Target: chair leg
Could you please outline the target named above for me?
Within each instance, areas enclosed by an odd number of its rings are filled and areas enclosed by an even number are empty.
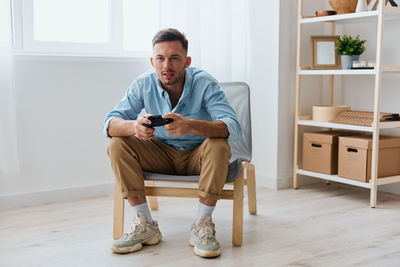
[[[114,208],[113,229],[113,238],[116,239],[122,237],[124,228],[124,200],[121,196],[120,188],[118,183],[115,179],[114,194]]]
[[[241,171],[239,177],[234,181],[233,204],[233,219],[232,240],[232,244],[235,246],[241,246],[242,244],[243,232],[243,209],[244,187],[244,166],[242,165]]]
[[[247,187],[248,205],[249,213],[253,215],[257,215],[256,193],[256,189],[255,172],[255,168],[254,164],[250,163],[245,163],[246,167],[247,183]]]
[[[158,210],[158,201],[156,196],[148,196],[147,199],[148,197],[148,202],[151,209],[152,210]],[[155,182],[153,181],[145,181],[146,186],[153,187],[155,186]]]

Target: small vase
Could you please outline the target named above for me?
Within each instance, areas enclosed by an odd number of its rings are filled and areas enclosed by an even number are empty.
[[[352,56],[345,55],[341,55],[341,65],[342,69],[351,69],[352,65]]]
[[[356,12],[361,12],[368,11],[368,8],[366,0],[358,0],[357,6],[356,8]]]

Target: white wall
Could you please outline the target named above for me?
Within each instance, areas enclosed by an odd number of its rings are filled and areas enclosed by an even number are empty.
[[[296,81],[295,77],[296,73],[296,51],[297,17],[297,2],[290,0],[280,1],[279,46],[279,85],[277,89],[279,94],[278,106],[278,129],[277,133],[278,137],[277,159],[276,188],[285,188],[291,186],[293,175],[293,153],[294,133],[295,91]]]
[[[252,38],[250,38],[252,51],[251,61],[249,65],[251,77],[250,82],[253,91],[252,102],[254,140],[255,147],[254,151],[257,179],[258,185],[274,188],[286,188],[292,186],[293,172],[294,115],[295,110],[296,74],[297,7],[297,1],[287,0],[275,1],[252,1],[250,18]],[[323,91],[319,90],[323,84],[323,80],[319,78],[313,80],[306,78],[303,79],[302,110],[303,114],[310,114],[312,103],[318,103],[322,101]],[[303,65],[309,65],[309,41],[309,35],[316,31],[324,30],[319,24],[303,29]],[[305,1],[304,10],[311,10],[324,4],[318,1]],[[302,179],[302,184],[317,181],[314,179]]]
[[[20,172],[11,176],[0,175],[0,208],[41,203],[57,200],[95,196],[111,192],[112,174],[108,158],[106,153],[107,139],[102,133],[102,123],[106,114],[122,97],[130,83],[139,74],[151,67],[146,60],[127,61],[123,60],[102,58],[79,58],[16,56],[15,65],[15,71],[17,106],[18,149],[21,166]]]
[[[278,84],[279,62],[279,28],[279,1],[263,1],[249,0],[249,24],[250,38],[249,73],[249,83],[251,91],[251,105],[253,133],[253,160],[255,164],[257,181],[258,185],[270,187],[275,187],[277,168],[277,156],[278,129]]]

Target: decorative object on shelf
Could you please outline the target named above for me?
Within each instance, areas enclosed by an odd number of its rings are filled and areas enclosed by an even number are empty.
[[[329,3],[334,10],[339,14],[349,13],[353,13],[355,12],[358,0],[328,0]]]
[[[368,60],[367,67],[373,69],[375,68],[375,61],[373,60]]]
[[[375,67],[375,61],[370,60],[368,61],[363,60],[359,61],[358,60],[354,60],[353,62],[352,60],[352,69],[374,69]]]
[[[356,60],[353,60],[352,63],[352,68],[350,69],[374,69],[375,67],[375,61]]]
[[[361,111],[342,111],[344,112],[340,112],[332,122],[336,123],[349,124],[355,125],[366,126],[371,127],[374,118],[374,114],[373,112]],[[399,121],[400,117],[398,113],[385,113],[381,112],[380,115],[380,120],[381,122],[386,121]]]
[[[376,10],[377,10],[377,5],[378,7],[379,0],[367,0],[368,8],[369,11]],[[386,6],[389,0],[386,0],[385,3]]]
[[[313,121],[324,122],[329,122],[335,119],[339,113],[350,110],[351,108],[350,106],[342,105],[335,106],[325,105],[314,105],[313,108],[313,112],[312,119]]]
[[[363,12],[368,11],[368,8],[366,0],[358,0],[358,2],[356,8],[356,12]]]
[[[385,2],[387,3],[389,1],[390,5],[394,7],[396,7],[400,6],[400,1],[398,0],[389,0]]]
[[[364,69],[368,68],[367,65],[367,61],[361,61],[356,60],[352,61],[352,69]]]
[[[356,38],[354,38],[349,35],[343,35],[336,41],[337,43],[336,50],[341,56],[341,63],[342,69],[351,69],[352,67],[352,61],[357,61],[359,60],[359,56],[365,51],[365,47],[364,44],[367,40],[361,40],[358,34]]]
[[[311,60],[312,64],[311,69],[340,69],[340,58],[338,54],[336,49],[337,45],[337,41],[341,37],[337,35],[319,35],[317,36],[311,36]]]
[[[336,11],[332,10],[318,10],[315,12],[317,17],[323,16],[336,15],[337,13]]]

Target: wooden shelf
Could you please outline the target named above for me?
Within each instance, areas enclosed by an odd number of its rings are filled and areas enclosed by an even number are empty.
[[[309,171],[304,170],[300,169],[297,169],[297,174],[304,175],[321,179],[326,180],[342,183],[370,189],[371,188],[371,184],[369,183],[362,182],[345,178],[340,177],[337,175],[331,175],[325,174]]]
[[[398,176],[394,176],[388,177],[380,178],[377,180],[377,184],[380,185],[395,183],[396,183],[400,182],[400,175],[396,175]]]
[[[375,69],[365,69],[359,70],[350,69],[346,69],[318,70],[305,70],[303,69],[299,71],[300,76],[301,75],[375,75],[376,73]]]
[[[382,66],[382,71],[385,72],[400,72],[400,66],[394,65],[384,65],[386,66]]]
[[[379,128],[382,129],[387,129],[400,128],[400,121],[390,121],[386,122],[380,122],[379,124]]]

